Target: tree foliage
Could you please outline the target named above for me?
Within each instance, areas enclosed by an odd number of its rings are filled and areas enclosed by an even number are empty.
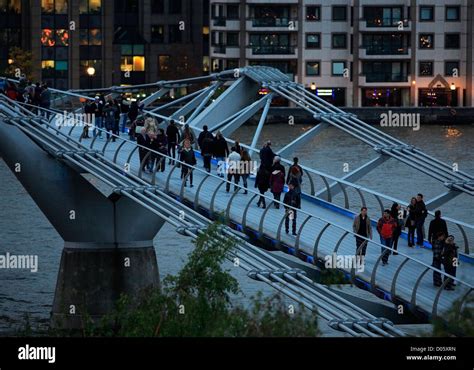
[[[32,80],[33,76],[32,71],[33,71],[32,58],[32,54],[30,51],[26,51],[18,47],[11,47],[9,51],[9,58],[13,63],[9,64],[5,71],[5,76],[17,79],[23,76],[25,76],[27,80]]]
[[[84,333],[89,336],[152,337],[224,337],[267,336],[314,336],[318,334],[316,316],[300,307],[295,307],[295,312],[291,313],[281,297],[277,295],[264,299],[261,293],[251,299],[250,309],[232,305],[230,295],[240,293],[239,282],[222,267],[227,255],[235,250],[235,240],[222,238],[220,224],[213,224],[194,241],[195,249],[189,254],[189,260],[177,276],[170,276],[165,279],[161,290],[155,289],[143,291],[138,298],[122,296],[114,312],[97,324],[90,323]],[[221,241],[216,240],[221,235]]]

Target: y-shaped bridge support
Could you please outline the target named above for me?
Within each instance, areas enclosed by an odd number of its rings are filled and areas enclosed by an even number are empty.
[[[117,195],[103,183],[90,175],[84,174],[71,164],[57,159],[47,153],[27,135],[17,128],[0,120],[0,153],[7,164],[60,235],[65,242],[61,260],[52,312],[52,327],[70,329],[83,327],[85,315],[94,319],[99,318],[111,311],[115,303],[122,293],[133,296],[146,287],[159,287],[159,275],[153,240],[165,221],[127,198]]]

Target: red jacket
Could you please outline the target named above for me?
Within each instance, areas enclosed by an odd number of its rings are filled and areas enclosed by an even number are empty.
[[[270,182],[271,192],[274,193],[279,193],[283,192],[284,185],[285,181],[285,177],[283,172],[279,170],[274,170],[276,171],[273,171],[270,177]]]

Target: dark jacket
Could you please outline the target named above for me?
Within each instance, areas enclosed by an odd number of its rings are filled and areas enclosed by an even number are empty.
[[[356,234],[358,234],[360,226],[361,220],[361,215],[359,214],[360,215],[356,215],[353,222],[353,232]],[[372,239],[372,227],[370,217],[366,216],[366,234],[368,238]]]
[[[191,166],[192,166],[196,165],[197,161],[196,162],[195,154],[193,149],[189,149],[189,150],[184,149],[180,152],[180,156],[179,160]]]
[[[166,134],[168,142],[171,143],[179,143],[180,141],[180,134],[179,130],[176,126],[176,125],[169,124],[166,130]]]
[[[294,208],[300,208],[301,204],[301,200],[300,193],[294,190],[296,189],[291,189],[285,194],[284,199],[284,201],[283,201],[286,206],[290,206]],[[287,207],[284,208],[287,209]]]
[[[276,156],[275,154],[269,146],[266,146],[260,150],[260,155],[261,165],[269,169],[272,167],[274,157]]]
[[[151,145],[152,149],[161,153],[166,154],[167,152],[167,139],[165,135],[157,135],[156,139],[152,141]]]
[[[148,150],[146,149],[145,148],[151,148],[151,144],[149,136],[146,134],[136,134],[137,144],[143,146],[144,148],[141,147],[138,148],[140,155],[142,155],[148,153]]]
[[[270,184],[270,171],[265,168],[265,167],[261,166],[260,167],[257,173],[255,181],[255,187],[259,189],[262,193],[268,191]]]
[[[298,168],[299,172],[298,178],[297,179],[300,185],[302,183],[303,171],[302,167],[296,164],[294,164],[290,166],[287,176],[286,183],[289,184],[292,178],[296,178],[294,177],[296,176],[292,175],[292,171],[293,167],[294,167]]]
[[[428,236],[428,240],[431,244],[436,240],[438,232],[443,232],[446,238],[449,235],[448,232],[446,221],[441,218],[436,218],[430,222]]]
[[[223,158],[228,156],[229,155],[229,151],[227,142],[223,137],[217,138],[217,136],[214,140],[213,149],[213,153],[215,157],[219,158]]]
[[[213,147],[214,139],[213,134],[207,131],[202,131],[198,138],[198,142],[201,152],[202,155],[212,155],[213,153]]]
[[[422,201],[417,201],[413,214],[415,219],[415,221],[424,221],[428,213],[425,203],[421,200]]]

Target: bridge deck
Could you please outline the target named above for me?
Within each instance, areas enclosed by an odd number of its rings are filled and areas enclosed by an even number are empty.
[[[234,223],[242,224],[245,210],[251,200],[246,219],[246,226],[256,232],[260,231],[260,223],[264,210],[256,206],[257,199],[252,192],[245,196],[241,190],[233,199],[229,212],[229,217]],[[204,172],[194,170],[194,188],[185,187],[183,197],[193,203],[201,182],[206,180],[199,193],[199,206],[210,211],[213,194],[222,181],[214,177],[206,177]],[[409,260],[400,271],[396,286],[396,295],[408,302],[412,302],[412,295],[416,282],[426,267]],[[352,219],[344,215],[323,207],[312,201],[303,199],[301,207],[303,211],[338,225],[347,230],[352,230]],[[315,241],[326,223],[316,218],[310,218],[301,231],[299,245],[299,249],[308,255],[313,256]],[[428,271],[421,279],[416,296],[416,306],[430,314],[438,289],[432,285],[432,272]],[[379,265],[376,274],[377,287],[390,294],[394,275],[406,258],[402,255],[390,256],[388,266]],[[332,254],[337,243],[344,234],[344,230],[330,225],[321,236],[317,254],[320,259]],[[270,207],[263,218],[263,235],[278,241],[278,231],[284,216],[284,210]],[[380,255],[380,247],[374,244],[369,244],[365,261],[365,270],[357,274],[358,278],[370,284],[372,272]],[[438,314],[448,310],[454,301],[462,297],[467,291],[466,286],[459,286],[453,291],[443,291],[440,296],[438,306]],[[406,240],[400,238],[398,250],[429,265],[432,261],[432,252],[424,248],[408,248]],[[214,201],[214,212],[226,212],[228,204],[233,194],[233,186],[230,193],[225,192],[225,184],[216,193]],[[457,271],[457,278],[471,284],[474,283],[474,266],[467,263],[461,263]],[[353,255],[355,251],[355,242],[352,235],[347,235],[340,244],[338,255]],[[170,177],[169,192],[176,196],[180,196],[181,188],[180,169],[176,168]],[[134,144],[126,143],[119,152],[117,163],[124,166],[128,159],[130,152],[135,148]],[[172,166],[167,165],[165,173],[156,173],[157,186],[164,187]],[[281,242],[291,247],[296,245],[296,236],[286,235],[282,226],[280,238]],[[130,162],[131,172],[138,173],[139,165],[138,153],[136,150]],[[119,144],[110,142],[104,154],[112,160]],[[298,229],[308,216],[300,213],[298,217]],[[93,148],[101,148],[105,141],[99,138]],[[249,190],[254,190],[254,179],[249,179]],[[77,128],[71,135],[77,139],[80,133]],[[374,241],[378,241],[378,234],[374,229]],[[144,174],[144,178],[151,178],[150,174]],[[202,166],[202,161],[198,160],[198,166]],[[267,207],[271,203],[267,198]],[[216,174],[216,167],[211,170]],[[268,191],[266,195],[272,196]],[[342,268],[347,272],[351,270]]]

